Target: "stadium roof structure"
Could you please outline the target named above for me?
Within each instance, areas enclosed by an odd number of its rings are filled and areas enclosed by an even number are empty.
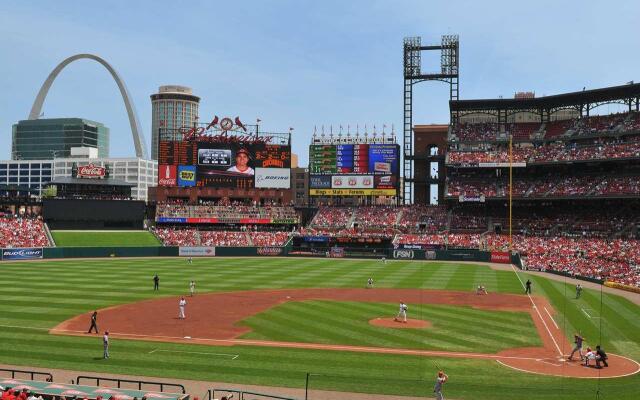
[[[457,120],[457,116],[472,113],[483,113],[500,115],[501,113],[510,114],[524,111],[528,111],[541,114],[542,119],[546,115],[562,109],[574,109],[580,113],[588,116],[590,110],[600,105],[614,103],[628,105],[630,112],[634,107],[639,112],[640,100],[640,83],[630,83],[625,85],[594,89],[535,98],[493,99],[456,100],[450,100],[450,111],[453,122]]]
[[[113,179],[87,179],[67,177],[59,177],[51,181],[50,184],[75,184],[93,186],[120,186],[133,187],[137,185],[130,183],[121,180]]]

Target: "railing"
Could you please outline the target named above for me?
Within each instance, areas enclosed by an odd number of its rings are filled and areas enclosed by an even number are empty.
[[[91,380],[95,382],[95,386],[102,386],[100,382],[113,382],[117,384],[116,388],[122,388],[122,383],[128,384],[132,384],[137,385],[138,390],[143,390],[143,385],[148,386],[152,386],[159,387],[159,392],[165,392],[165,388],[177,388],[179,391],[170,390],[166,390],[166,392],[171,393],[178,393],[187,394],[184,386],[180,384],[169,383],[161,382],[153,382],[133,380],[122,379],[114,378],[109,378],[86,376],[78,376],[75,383],[80,385],[81,380]],[[150,390],[145,388],[144,390]],[[114,387],[112,386],[106,386],[109,387]]]
[[[53,375],[47,372],[29,371],[24,370],[6,369],[0,369],[0,373],[4,373],[6,372],[11,374],[11,378],[14,379],[16,378],[16,374],[25,374],[29,376],[29,380],[39,380],[34,378],[37,376],[44,376],[45,378],[44,380],[48,382],[53,382]]]
[[[237,389],[214,388],[209,390],[208,393],[207,400],[220,400],[215,397],[217,391],[219,395],[226,396],[228,400],[234,399],[235,400],[256,400],[261,399],[288,400],[298,400],[293,398],[267,394],[255,392],[245,391]]]

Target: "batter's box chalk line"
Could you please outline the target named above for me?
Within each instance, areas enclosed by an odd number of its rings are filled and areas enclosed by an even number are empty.
[[[155,349],[147,353],[149,354],[160,353],[160,352],[173,353],[175,353],[196,354],[203,355],[210,355],[220,357],[227,357],[234,361],[236,359],[240,356],[237,354],[221,353],[199,352],[189,351],[175,350],[171,350]]]

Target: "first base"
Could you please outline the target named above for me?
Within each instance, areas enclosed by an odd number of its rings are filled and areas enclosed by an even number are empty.
[[[191,336],[184,336],[184,339],[191,339]]]

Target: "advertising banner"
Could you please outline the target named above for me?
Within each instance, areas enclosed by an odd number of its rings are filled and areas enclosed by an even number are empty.
[[[82,166],[77,166],[76,176],[77,178],[92,179],[101,179],[105,178],[106,174],[106,167],[96,166],[90,163],[90,164]]]
[[[373,189],[374,185],[373,176],[369,175],[359,176],[361,175],[337,175],[331,177],[331,188],[336,189]]]
[[[43,248],[13,248],[11,249],[3,249],[1,259],[6,261],[11,260],[20,260],[39,259],[43,258]]]
[[[257,249],[258,256],[259,255],[266,256],[277,256],[282,254],[282,248],[278,247],[262,247]]]
[[[177,169],[175,165],[169,165],[163,164],[158,166],[158,186],[177,186]]]
[[[491,262],[496,263],[510,264],[511,262],[511,257],[509,252],[491,252]]]
[[[413,250],[394,250],[393,253],[393,258],[396,259],[413,259],[415,255]]]
[[[183,187],[191,187],[196,185],[196,166],[191,166],[181,165],[177,167],[177,182],[178,186]]]
[[[215,256],[215,247],[187,247],[179,246],[179,256],[200,257],[206,257]]]
[[[331,187],[331,176],[315,175],[310,175],[309,187],[313,189],[330,189]]]
[[[374,187],[377,189],[395,189],[398,185],[398,181],[397,176],[388,175],[384,176],[380,176],[376,175],[374,178]]]
[[[386,196],[396,196],[396,189],[310,189],[310,195],[315,196],[352,196],[363,195]]]
[[[286,168],[265,168],[257,167],[255,171],[255,188],[265,188],[288,189],[290,188],[290,169]]]

